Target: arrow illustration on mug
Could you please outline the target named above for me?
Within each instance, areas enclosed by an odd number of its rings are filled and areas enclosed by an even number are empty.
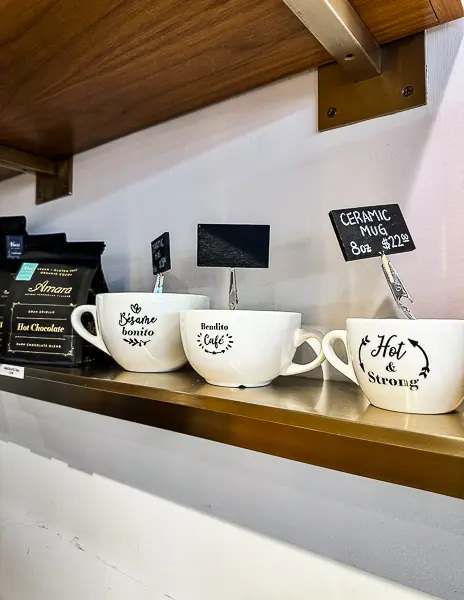
[[[363,364],[361,356],[361,351],[363,346],[367,346],[368,343],[370,343],[368,336],[365,336],[362,340],[360,345],[359,348],[358,354],[359,362],[361,368],[364,373],[365,371],[364,364]]]
[[[423,354],[426,361],[425,365],[421,370],[418,377],[423,376],[425,380],[426,377],[427,379],[428,374],[430,371],[429,364],[429,360],[427,355],[425,351],[416,340],[413,340],[408,338],[408,340],[414,348],[418,348],[422,353]]]

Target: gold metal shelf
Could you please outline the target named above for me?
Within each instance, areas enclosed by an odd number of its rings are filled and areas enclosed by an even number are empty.
[[[369,405],[357,386],[332,381],[326,382],[301,378],[279,378],[271,386],[255,389],[230,389],[209,386],[191,370],[165,374],[141,374],[126,372],[114,367],[88,367],[76,369],[27,367],[24,380],[0,376],[0,389],[6,391],[73,408],[152,426],[340,471],[456,497],[464,498],[464,416],[462,412],[439,416],[409,415],[380,410]]]

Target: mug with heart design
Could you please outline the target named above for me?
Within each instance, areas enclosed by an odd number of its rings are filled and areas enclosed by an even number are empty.
[[[413,320],[387,319],[367,319],[351,318],[346,321],[346,330],[331,331],[324,338],[322,346],[327,359],[333,366],[359,386],[371,404],[379,408],[400,412],[422,414],[438,414],[454,411],[464,398],[464,320],[423,319]],[[335,353],[333,347],[336,340],[341,340],[347,349],[348,363],[343,362]]]
[[[180,311],[184,309],[209,309],[209,298],[200,295],[163,293],[163,294],[123,292],[98,294],[96,298],[96,305],[85,305],[77,307],[71,315],[71,321],[74,329],[80,336],[114,358],[125,370],[139,372],[164,372],[176,370],[184,365],[187,361],[182,345],[180,331]],[[94,317],[96,334],[94,335],[82,324],[82,316],[88,312]]]
[[[188,311],[181,311],[181,331],[184,348],[189,361],[194,369],[210,384],[227,387],[260,387],[268,384],[279,375],[295,375],[307,372],[318,367],[324,360],[321,344],[322,335],[319,331],[301,329],[301,314],[297,313],[268,311],[228,310]],[[302,365],[292,363],[296,348],[306,342],[316,351],[316,358],[308,364]]]

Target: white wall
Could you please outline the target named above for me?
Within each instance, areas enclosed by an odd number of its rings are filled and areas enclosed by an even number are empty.
[[[129,600],[262,600],[414,600],[425,596],[394,582],[447,598],[463,598],[462,566],[464,557],[462,501],[343,474],[228,446],[3,393],[0,397],[0,599],[5,600]]]
[[[112,289],[151,289],[149,241],[164,230],[171,231],[174,266],[166,282],[169,290],[207,292],[219,308],[227,304],[227,273],[194,267],[197,222],[266,222],[272,225],[271,269],[238,274],[242,306],[302,311],[305,323],[325,330],[342,326],[346,317],[394,314],[377,260],[344,264],[326,214],[330,209],[353,205],[400,202],[416,243],[417,251],[393,259],[415,298],[417,316],[462,318],[464,239],[461,234],[464,191],[464,23],[460,21],[429,33],[429,106],[320,135],[316,131],[316,74],[305,74],[112,143],[75,158],[75,196],[40,207],[34,206],[34,180],[26,175],[0,184],[0,214],[27,214],[31,232],[67,231],[71,239],[104,239],[107,243],[105,270]],[[226,598],[220,582],[209,587],[197,571],[206,562],[222,577],[237,577],[231,598],[312,597],[344,599],[381,597],[374,579],[317,558],[314,553],[445,598],[463,598],[464,512],[462,502],[353,477],[167,433],[85,415],[53,407],[45,420],[34,413],[52,408],[37,402],[3,395],[0,408],[9,412],[2,437],[48,457],[51,443],[57,459],[149,492],[148,496],[49,462],[3,442],[0,447],[0,558],[9,569],[0,567],[0,599],[67,597],[53,576],[58,565],[67,566],[60,585],[86,586],[86,598],[101,598],[106,579],[118,574],[100,566],[96,550],[85,558],[79,548],[71,554],[56,540],[50,545],[44,531],[53,531],[71,541],[83,527],[87,543],[94,546],[122,571],[135,573],[155,598],[174,594],[176,600]],[[257,554],[264,557],[253,578],[248,569],[249,554]],[[195,544],[187,543],[176,526],[177,520],[197,536]],[[139,538],[142,508],[151,545]],[[33,559],[22,550],[35,542],[43,551]],[[316,591],[328,578],[334,586],[327,592]],[[68,486],[80,500],[76,505],[66,493]],[[40,473],[39,484],[32,486],[31,474]],[[117,538],[112,539],[111,525],[117,526]],[[49,528],[28,527],[35,521]],[[296,576],[297,588],[287,588]],[[11,576],[12,565],[22,572]],[[226,540],[218,549],[217,537]],[[111,425],[117,433],[104,432]],[[35,597],[25,586],[33,586]]]

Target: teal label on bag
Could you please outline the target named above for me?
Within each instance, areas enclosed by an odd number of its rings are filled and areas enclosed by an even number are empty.
[[[19,271],[16,276],[16,281],[30,281],[35,271],[39,265],[38,263],[23,263]]]

